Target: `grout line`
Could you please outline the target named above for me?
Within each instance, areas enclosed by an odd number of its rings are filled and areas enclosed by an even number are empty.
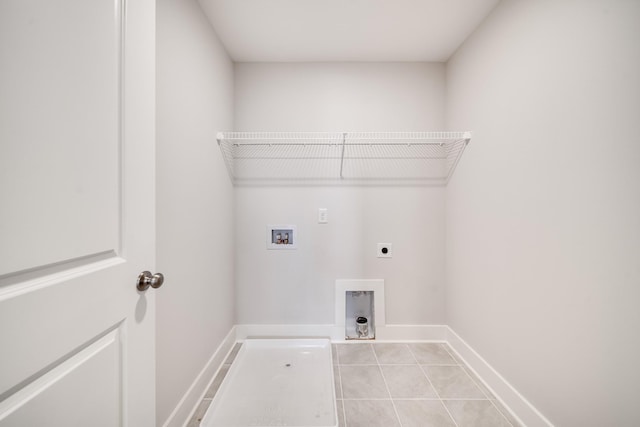
[[[451,413],[445,404],[438,391],[434,386],[426,372],[424,370],[422,366],[418,361],[417,358],[414,353],[411,349],[409,345],[408,347],[410,352],[416,361],[417,364],[436,394],[440,403],[445,410],[456,427],[458,427],[458,425]]]
[[[440,343],[440,347],[445,351],[454,362],[455,363],[452,365],[458,366],[462,365],[461,364],[461,360],[451,353],[448,348],[450,346],[446,343]],[[450,366],[453,364],[448,364],[448,366]]]
[[[338,373],[340,388],[341,395],[343,403],[342,402],[342,407],[343,419],[344,427],[347,427],[346,412],[346,410],[344,402],[344,391],[342,386],[341,369],[340,358],[337,343],[335,347],[336,351],[336,359],[337,363],[336,368],[338,369]]]
[[[471,381],[482,393],[488,400],[492,400],[492,396],[491,398],[485,391],[486,387],[484,384],[480,385],[478,383],[473,377],[473,376],[469,374],[469,373],[464,365],[461,366],[463,372],[464,372]]]
[[[492,405],[498,412],[507,422],[511,427],[513,427],[513,425],[510,421],[498,407],[495,403],[496,397],[492,395],[487,394],[488,387],[484,383],[483,381],[481,385],[478,383],[482,381],[479,376],[474,375],[472,376],[468,371],[466,364],[462,363],[460,358],[453,354],[448,345],[445,345],[444,347],[446,351],[450,354],[452,358],[457,361],[462,368],[465,373],[471,380],[481,391],[485,396],[490,401]],[[452,398],[448,400],[453,400]]]
[[[381,366],[417,366],[415,365],[434,367],[456,367],[461,365],[441,364],[422,363],[418,363],[416,364],[381,364]]]
[[[461,364],[461,359],[455,354],[450,350],[452,350],[450,346],[447,344],[448,345],[444,345],[443,347],[448,354],[458,363],[456,364]]]
[[[513,424],[511,422],[497,406],[496,403],[496,397],[492,395],[493,397],[490,396],[484,391],[489,389],[487,387],[483,382],[483,387],[478,386],[478,382],[482,380],[480,378],[476,376],[477,380],[477,382],[474,378],[475,374],[474,376],[470,375],[467,369],[463,369],[471,379],[478,387],[492,404],[493,406],[498,412],[507,422],[511,427],[513,427]]]
[[[462,366],[457,363],[455,364],[445,364],[439,363],[441,364],[429,363],[380,363],[376,364],[370,363],[346,363],[342,366],[415,366],[416,364],[420,365],[429,366],[443,366],[445,367]]]
[[[350,398],[348,399],[344,399],[342,400],[353,401],[390,401],[394,399],[388,398]]]
[[[397,409],[386,380],[385,376],[383,372],[373,345],[371,345],[371,350],[373,353],[376,360],[378,366],[378,370],[379,370],[391,401],[393,409],[400,427],[403,427],[402,422],[399,416]]]
[[[448,398],[430,397],[410,398],[402,397],[397,398],[354,398],[342,399],[340,400],[355,401],[389,401],[393,400],[414,401],[426,401],[424,400],[433,401],[437,400],[450,401],[481,401],[483,402],[492,400],[480,398]]]
[[[379,366],[378,364],[372,363],[343,363],[342,366]]]
[[[500,409],[496,406],[495,401],[492,401],[492,403],[494,407],[498,412],[504,418],[508,424],[510,426],[514,427],[512,423],[510,421]]]
[[[507,422],[510,426],[514,427],[510,420],[506,417],[504,413],[498,408],[495,402],[495,400],[490,400],[490,401],[494,407],[498,412]]]

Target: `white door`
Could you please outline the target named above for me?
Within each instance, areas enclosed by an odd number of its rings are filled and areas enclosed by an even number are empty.
[[[0,0],[0,426],[119,426],[143,427],[155,425],[154,293],[163,289],[138,292],[134,283],[140,271],[154,269],[154,109],[155,1],[149,0]]]

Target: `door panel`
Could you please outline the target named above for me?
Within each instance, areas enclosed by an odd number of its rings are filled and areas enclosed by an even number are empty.
[[[154,269],[154,178],[154,104],[155,2],[151,0],[1,0],[0,9],[0,250],[0,426],[104,426],[123,425],[142,427],[155,425],[155,373],[154,340],[155,291],[137,292],[134,281],[141,271]]]
[[[75,279],[62,276],[57,280],[44,278],[46,285],[41,288],[35,287],[23,292],[0,292],[0,336],[3,343],[12,343],[4,347],[1,358],[4,367],[12,368],[0,371],[0,391],[4,393],[36,378],[44,368],[50,368],[60,363],[124,320],[126,316],[124,310],[118,308],[120,301],[110,295],[117,291],[114,286],[118,281],[125,264],[122,260],[110,260],[91,267],[82,268]],[[94,286],[92,282],[106,283],[102,286]],[[129,285],[133,287],[133,280],[129,280]],[[89,272],[92,267],[95,271]]]
[[[119,424],[122,418],[121,404],[123,385],[123,372],[121,364],[122,352],[119,329],[115,329],[40,377],[0,404],[0,412],[5,413],[4,424],[19,426],[58,426],[62,427],[86,425],[97,426],[114,426]],[[74,404],[70,407],[68,403],[68,396],[74,396]],[[74,390],[92,390],[77,396]]]
[[[90,1],[77,0],[55,1],[0,1],[0,61],[1,65],[0,92],[5,100],[0,103],[0,137],[3,153],[0,159],[0,190],[3,197],[0,212],[0,232],[3,237],[0,247],[0,276],[117,249],[119,245],[119,187],[120,39],[121,29],[120,8],[115,7],[112,0]]]

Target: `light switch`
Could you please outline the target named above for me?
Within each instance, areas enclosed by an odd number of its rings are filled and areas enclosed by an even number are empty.
[[[328,213],[327,208],[319,208],[318,213],[318,223],[328,223]]]

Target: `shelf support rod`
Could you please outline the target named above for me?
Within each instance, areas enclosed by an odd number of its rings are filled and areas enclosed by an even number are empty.
[[[340,179],[343,179],[343,169],[344,157],[345,147],[346,137],[347,133],[343,133],[342,150],[341,156],[340,173]]]

